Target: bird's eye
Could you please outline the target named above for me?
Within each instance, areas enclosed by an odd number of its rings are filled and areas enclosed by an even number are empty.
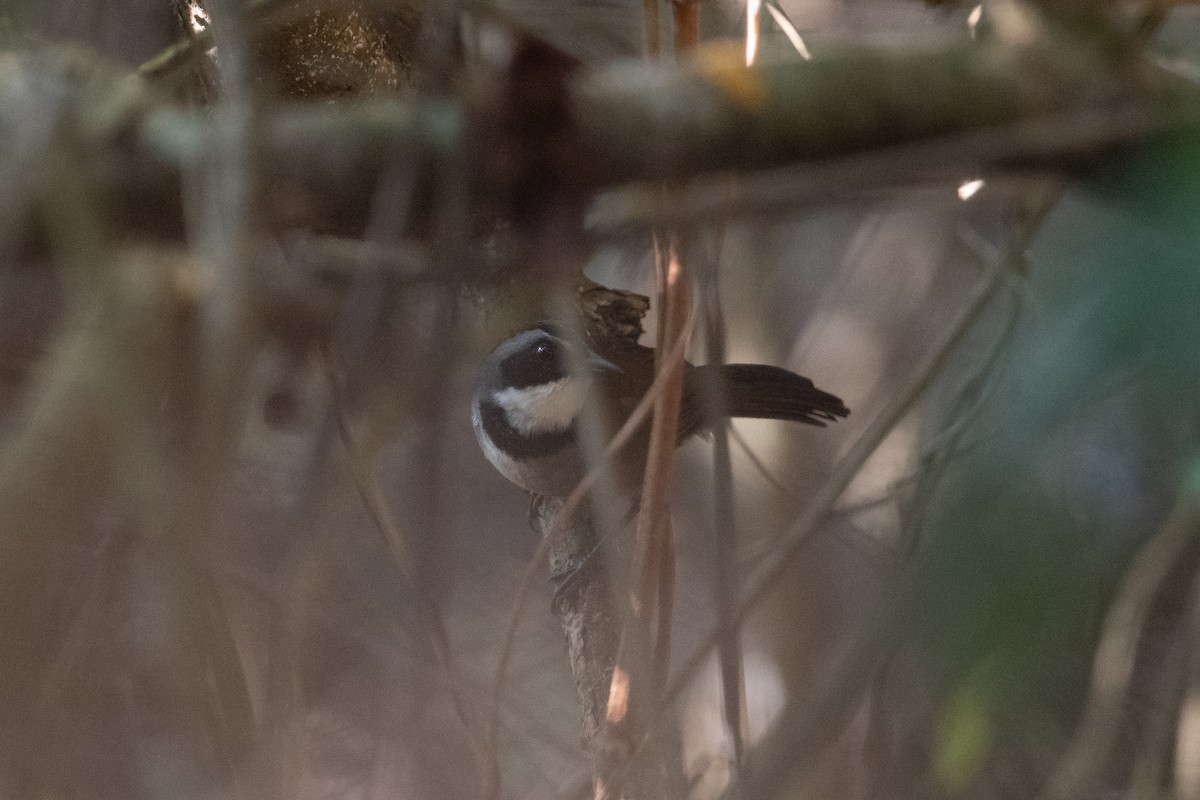
[[[535,352],[538,359],[544,362],[551,362],[555,360],[556,356],[553,346],[545,341],[536,345]]]

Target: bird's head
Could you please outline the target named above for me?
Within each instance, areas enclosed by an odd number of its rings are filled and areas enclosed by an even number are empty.
[[[589,350],[573,347],[555,325],[545,323],[521,332],[502,343],[485,361],[480,371],[475,393],[475,404],[498,407],[510,427],[524,437],[563,432],[570,429],[584,406],[595,372],[618,369]]]

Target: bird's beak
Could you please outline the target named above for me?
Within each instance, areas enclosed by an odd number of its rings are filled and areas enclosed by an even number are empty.
[[[589,350],[587,356],[586,363],[590,371],[594,374],[606,372],[614,372],[619,373],[624,372],[618,366]]]

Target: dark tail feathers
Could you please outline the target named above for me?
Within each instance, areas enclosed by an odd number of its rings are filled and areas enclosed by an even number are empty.
[[[699,407],[697,417],[703,419],[706,393],[716,380],[724,383],[726,411],[729,417],[763,418],[799,421],[820,426],[848,415],[850,411],[838,397],[816,388],[809,379],[778,367],[749,364],[732,364],[723,366],[709,365],[696,367],[687,374],[688,393],[696,398]]]

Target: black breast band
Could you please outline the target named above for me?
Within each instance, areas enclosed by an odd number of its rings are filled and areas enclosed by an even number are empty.
[[[510,424],[503,409],[498,405],[489,401],[482,401],[480,405],[481,422],[483,429],[497,447],[511,457],[518,460],[538,458],[552,455],[573,444],[575,434],[573,425],[561,431],[530,435],[523,434]]]

